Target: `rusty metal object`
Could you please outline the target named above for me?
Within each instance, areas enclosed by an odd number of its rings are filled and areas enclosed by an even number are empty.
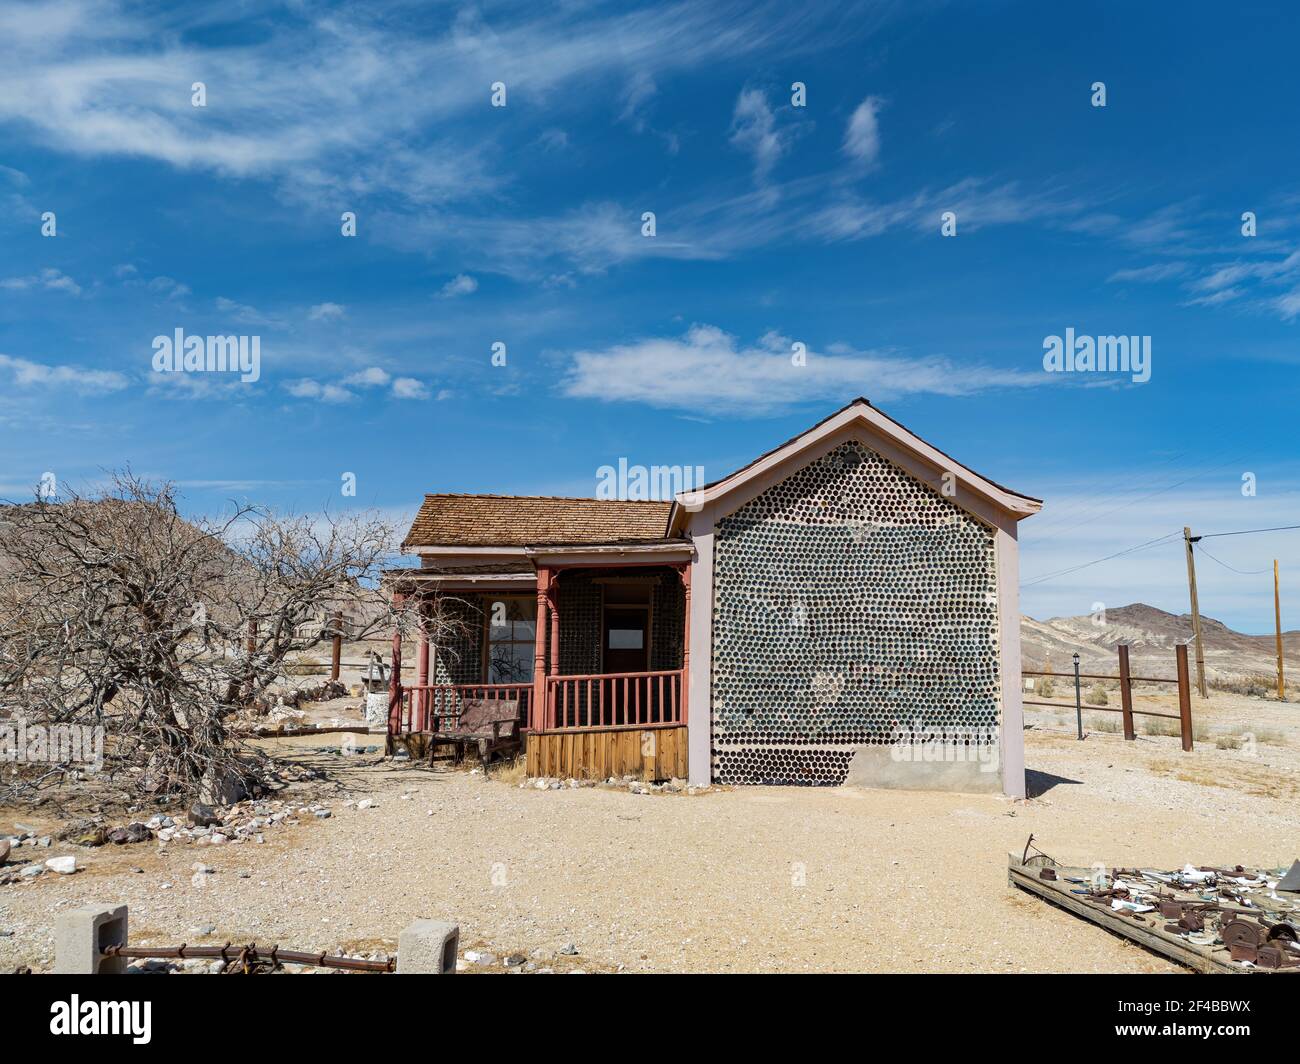
[[[1052,881],[1056,881],[1058,876],[1054,868],[1045,866],[1040,868],[1038,875],[1040,879]]]
[[[1240,918],[1235,918],[1223,924],[1220,931],[1220,937],[1227,948],[1231,951],[1234,946],[1247,946],[1256,949],[1266,941],[1266,933],[1264,928],[1254,922]]]
[[[1060,863],[1055,859],[1043,852],[1033,844],[1035,836],[1031,833],[1028,838],[1022,855],[1021,864],[1030,867],[1058,867]]]
[[[226,971],[247,974],[256,974],[277,969],[284,964],[299,964],[362,972],[393,973],[396,969],[396,960],[377,961],[319,953],[282,950],[275,944],[268,951],[259,951],[255,943],[234,947],[228,942],[222,946],[190,946],[184,943],[177,947],[131,946],[108,946],[101,952],[107,957],[162,959],[221,959],[227,966]]]

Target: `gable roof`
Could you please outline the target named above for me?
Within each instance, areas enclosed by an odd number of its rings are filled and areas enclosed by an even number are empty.
[[[803,432],[762,455],[730,475],[668,501],[609,500],[589,498],[484,494],[427,494],[401,547],[417,549],[438,547],[503,548],[637,544],[656,543],[681,535],[685,513],[726,495],[842,430],[858,426],[942,473],[952,473],[962,486],[1019,520],[1039,511],[1042,500],[1008,489],[962,465],[860,397]]]
[[[889,441],[942,472],[950,472],[968,489],[984,497],[1019,520],[1041,510],[1042,500],[1006,488],[968,468],[914,434],[899,422],[874,407],[864,397],[858,397],[844,407],[729,475],[691,492],[679,493],[669,523],[670,530],[678,525],[687,508],[694,510],[725,496],[750,480],[761,475],[839,431],[856,424]]]
[[[634,501],[563,497],[453,494],[427,494],[402,545],[404,549],[440,546],[491,547],[604,544],[663,539],[673,505],[671,501]]]

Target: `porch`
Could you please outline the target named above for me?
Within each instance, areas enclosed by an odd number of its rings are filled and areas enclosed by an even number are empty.
[[[415,683],[402,684],[400,668],[390,691],[389,743],[432,753],[438,748],[438,734],[459,716],[469,699],[518,704],[528,775],[596,779],[630,774],[647,780],[687,776],[690,562],[680,543],[669,551],[594,551],[567,558],[534,558],[525,570],[470,573],[446,570],[410,570],[390,581],[395,596],[413,610],[417,619]],[[394,656],[400,661],[401,638],[394,636]]]

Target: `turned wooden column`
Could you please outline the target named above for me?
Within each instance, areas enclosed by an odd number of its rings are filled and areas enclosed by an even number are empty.
[[[533,692],[530,704],[530,730],[537,732],[544,731],[547,724],[546,689],[546,652],[547,606],[551,572],[549,568],[539,565],[537,569],[537,612],[535,628],[535,651]]]

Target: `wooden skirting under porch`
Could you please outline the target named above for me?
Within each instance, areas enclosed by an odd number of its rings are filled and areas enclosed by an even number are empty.
[[[631,775],[646,781],[688,777],[687,726],[652,728],[582,729],[529,734],[526,738],[527,772],[530,777],[605,779],[611,776]]]

